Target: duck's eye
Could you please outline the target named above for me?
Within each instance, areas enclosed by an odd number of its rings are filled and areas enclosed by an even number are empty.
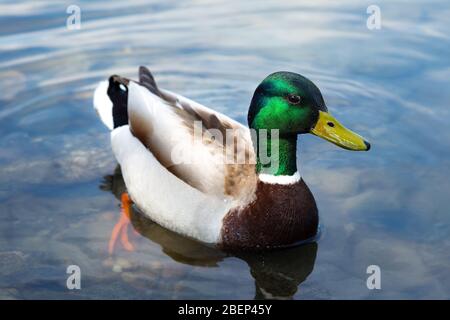
[[[297,105],[301,102],[301,97],[297,95],[290,94],[287,96],[287,100],[288,100],[290,104]]]

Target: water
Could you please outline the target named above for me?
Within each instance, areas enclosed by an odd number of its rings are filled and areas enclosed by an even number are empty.
[[[298,1],[175,1],[137,1],[115,2],[107,1],[76,1],[81,8],[82,30],[67,30],[65,26],[70,1],[0,2],[0,298],[146,298],[240,298],[281,297],[299,299],[329,299],[450,298],[449,262],[450,200],[450,128],[449,124],[450,78],[450,7],[446,1],[377,1],[382,13],[382,29],[370,31],[366,26],[366,10],[371,1],[315,1],[309,4]],[[182,238],[135,214],[132,219],[135,230],[128,235],[136,250],[130,253],[118,244],[112,257],[107,248],[111,231],[119,216],[117,193],[123,186],[109,144],[109,135],[92,110],[92,92],[97,82],[113,73],[135,78],[138,65],[146,65],[153,71],[160,86],[180,93],[244,122],[250,98],[257,84],[269,73],[279,70],[298,72],[310,78],[319,86],[331,111],[345,124],[370,140],[373,148],[367,153],[348,152],[309,135],[300,137],[299,158],[301,173],[317,199],[323,231],[317,243],[264,254],[231,256]],[[80,266],[82,273],[82,290],[66,289],[66,267],[72,264]],[[366,268],[370,265],[379,265],[382,272],[382,290],[368,290]]]

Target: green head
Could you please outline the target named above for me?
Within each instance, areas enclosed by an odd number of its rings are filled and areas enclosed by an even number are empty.
[[[279,143],[278,152],[274,152],[268,144],[266,152],[270,155],[277,155],[277,166],[273,167],[273,162],[269,161],[263,165],[258,158],[257,171],[277,175],[292,175],[296,170],[296,142],[298,134],[311,133],[331,142],[341,147],[349,150],[368,151],[371,145],[361,137],[346,128],[329,114],[321,93],[317,86],[308,79],[298,74],[289,72],[276,72],[265,78],[255,91],[248,113],[248,124],[250,128],[254,129],[258,132],[264,129],[269,132],[273,129],[278,130],[277,144]],[[260,153],[258,142],[258,157]]]
[[[278,129],[280,136],[294,134],[308,133],[316,123],[319,117],[319,110],[326,112],[327,109],[320,91],[310,80],[298,74],[289,72],[276,72],[265,78],[255,91],[250,107],[248,115],[248,123],[250,128],[257,129]]]

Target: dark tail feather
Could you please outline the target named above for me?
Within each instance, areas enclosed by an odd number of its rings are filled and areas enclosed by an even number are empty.
[[[146,87],[149,91],[156,95],[160,97],[162,97],[162,95],[158,88],[154,78],[150,71],[145,67],[140,65],[139,70],[139,82],[142,86]]]
[[[108,88],[107,93],[110,99],[113,104],[112,113],[113,117],[114,127],[115,128],[128,124],[128,88],[129,80],[120,76],[114,75],[109,78],[109,84]]]

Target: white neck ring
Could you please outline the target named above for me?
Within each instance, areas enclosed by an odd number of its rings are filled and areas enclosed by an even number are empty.
[[[259,174],[259,180],[265,183],[274,184],[281,184],[286,185],[295,183],[299,181],[300,181],[301,177],[298,171],[297,171],[292,175],[279,175],[279,176],[268,174]]]

